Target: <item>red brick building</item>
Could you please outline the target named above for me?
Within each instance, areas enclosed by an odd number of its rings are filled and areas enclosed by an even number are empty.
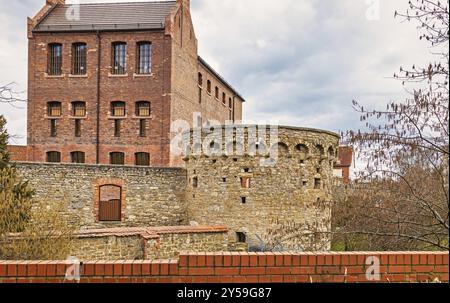
[[[28,20],[29,55],[28,86],[28,132],[27,161],[39,162],[87,163],[164,166],[180,166],[181,159],[171,153],[170,141],[174,134],[171,130],[171,122],[182,119],[193,126],[213,120],[223,123],[227,120],[238,121],[242,120],[242,105],[245,99],[198,55],[196,37],[190,14],[190,0],[142,2],[69,5],[63,0],[47,0],[46,4],[36,16]],[[201,118],[193,114],[201,112]]]
[[[334,165],[334,171],[335,177],[336,177],[341,180],[344,185],[348,185],[350,182],[350,167],[352,166],[353,160],[353,147],[347,146],[340,146],[338,150],[338,157],[337,161]]]

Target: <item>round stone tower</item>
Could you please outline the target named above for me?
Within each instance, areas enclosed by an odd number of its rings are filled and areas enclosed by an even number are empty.
[[[331,194],[333,166],[336,159],[339,137],[336,133],[321,130],[304,128],[280,126],[230,125],[199,129],[194,129],[184,134],[184,160],[187,168],[188,186],[186,193],[186,198],[189,220],[202,225],[227,225],[230,230],[230,238],[237,249],[264,250],[292,250],[297,251],[330,249],[331,209]]]

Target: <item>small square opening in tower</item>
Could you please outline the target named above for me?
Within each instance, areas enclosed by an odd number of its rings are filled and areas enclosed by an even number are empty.
[[[246,204],[247,202],[247,198],[245,197],[241,197],[241,202],[242,204]]]
[[[315,178],[314,183],[314,189],[320,189],[321,187],[321,179],[319,178]]]
[[[241,232],[236,232],[236,238],[238,243],[246,243],[246,237],[245,233]]]

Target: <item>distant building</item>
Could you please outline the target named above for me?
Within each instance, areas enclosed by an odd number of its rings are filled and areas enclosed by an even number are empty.
[[[334,166],[334,176],[339,179],[342,180],[343,185],[348,185],[350,182],[350,167],[352,166],[353,160],[353,148],[348,146],[340,146],[338,149],[338,158]]]

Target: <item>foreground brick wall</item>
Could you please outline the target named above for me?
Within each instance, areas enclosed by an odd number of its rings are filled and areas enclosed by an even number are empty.
[[[94,283],[99,282],[114,282],[157,283],[166,282],[189,283],[239,283],[292,282],[368,282],[365,273],[367,269],[366,260],[370,257],[378,257],[380,261],[381,282],[427,282],[432,281],[436,278],[443,282],[449,282],[449,252],[390,252],[350,253],[203,253],[181,254],[178,260],[141,261],[87,262],[81,266],[81,277],[80,282]],[[66,270],[69,266],[63,261],[31,261],[27,262],[13,261],[0,261],[0,282],[64,282]]]

